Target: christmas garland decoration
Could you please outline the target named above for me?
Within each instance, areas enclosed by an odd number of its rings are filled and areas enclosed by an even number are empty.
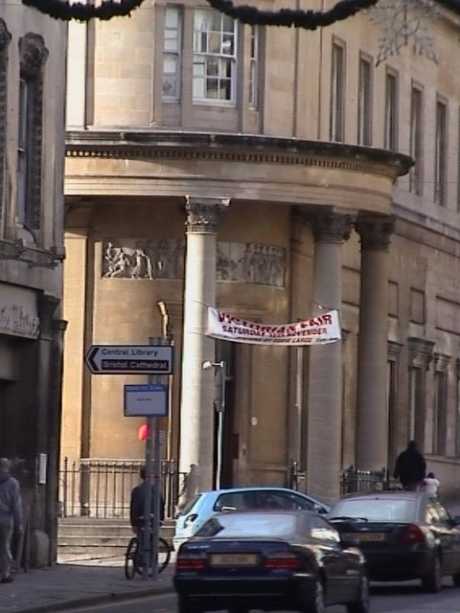
[[[243,23],[254,25],[296,27],[311,30],[331,25],[335,22],[349,18],[362,10],[370,8],[377,4],[378,0],[341,0],[330,10],[324,11],[281,9],[277,11],[270,11],[260,10],[253,6],[244,5],[236,7],[232,0],[207,0],[208,4],[213,8],[232,18],[237,19]]]
[[[73,19],[84,22],[96,18],[102,20],[107,20],[117,16],[129,16],[131,12],[141,6],[144,0],[122,0],[118,1],[110,0],[104,0],[100,5],[96,6],[79,2],[70,4],[67,0],[21,0],[24,5],[34,8],[47,15],[55,19],[69,21]]]

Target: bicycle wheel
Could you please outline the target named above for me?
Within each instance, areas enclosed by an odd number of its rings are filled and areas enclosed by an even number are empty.
[[[171,548],[168,542],[164,538],[159,538],[158,547],[158,572],[161,573],[167,566],[170,560],[171,554]]]
[[[136,561],[138,550],[138,540],[136,537],[132,537],[129,542],[126,552],[125,557],[125,575],[126,579],[131,580],[133,579],[136,571]]]

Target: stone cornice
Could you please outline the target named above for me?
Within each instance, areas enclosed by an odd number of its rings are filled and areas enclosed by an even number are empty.
[[[283,165],[297,165],[362,172],[383,175],[394,179],[407,173],[414,162],[407,156],[378,149],[336,143],[264,136],[220,133],[183,132],[179,131],[68,131],[66,135],[66,157],[130,159],[203,160],[226,162],[263,163]]]
[[[12,240],[0,239],[0,260],[6,260],[22,262],[27,264],[31,267],[44,268],[54,268],[66,258],[64,253],[54,247],[49,250],[38,249],[25,246],[22,240]]]

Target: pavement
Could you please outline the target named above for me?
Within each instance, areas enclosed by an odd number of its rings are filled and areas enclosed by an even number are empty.
[[[15,575],[15,581],[10,584],[0,584],[0,613],[50,613],[54,611],[61,611],[80,606],[89,606],[111,602],[118,602],[135,598],[169,593],[173,592],[172,579],[174,564],[170,564],[155,582],[150,579],[144,581],[141,576],[129,581],[124,577],[123,560],[103,558],[105,559],[94,559],[78,560],[73,563],[63,563],[42,569],[35,569],[25,573],[21,571]]]

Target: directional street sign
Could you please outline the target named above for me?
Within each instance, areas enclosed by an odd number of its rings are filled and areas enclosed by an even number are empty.
[[[92,374],[151,374],[168,375],[173,373],[173,350],[172,346],[164,345],[93,345],[89,349],[86,355],[86,363]]]
[[[142,385],[124,385],[124,416],[138,416],[159,417],[167,415],[168,406],[167,402],[168,390],[168,386],[163,384],[146,384]]]

